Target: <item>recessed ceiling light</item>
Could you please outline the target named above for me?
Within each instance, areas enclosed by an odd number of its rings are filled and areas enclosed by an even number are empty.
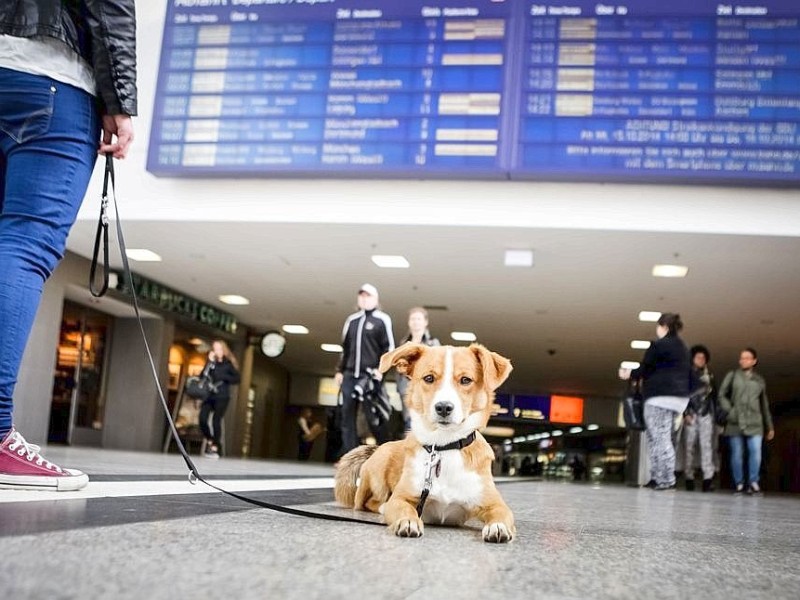
[[[555,430],[551,432],[551,436],[554,437],[558,437],[563,435],[563,431],[559,430]]]
[[[158,262],[162,261],[162,257],[151,250],[138,248],[130,248],[126,250],[126,254],[129,259],[140,262]]]
[[[533,267],[533,254],[532,250],[506,250],[504,257],[504,265],[508,267]]]
[[[341,345],[337,344],[328,343],[324,343],[320,346],[323,351],[330,352],[342,352],[343,349]]]
[[[569,429],[569,433],[571,434],[575,434],[580,433],[583,431],[583,428],[579,426],[577,426]]]
[[[410,268],[410,263],[404,256],[398,255],[373,255],[371,258],[374,264],[382,268]]]
[[[640,363],[635,361],[622,361],[620,364],[620,368],[625,369],[629,369],[634,370],[639,368],[640,367]]]
[[[297,334],[301,335],[309,333],[309,329],[304,326],[300,325],[294,325],[288,324],[282,326],[282,330],[287,333],[292,334]]]
[[[648,349],[652,343],[650,341],[642,340],[632,340],[630,346],[633,349]]]
[[[249,305],[250,301],[245,297],[238,295],[232,294],[227,295],[220,295],[219,300],[224,303],[230,305],[236,305],[240,306]]]
[[[471,332],[453,331],[450,335],[453,340],[471,342],[476,341],[477,338],[475,334]]]
[[[679,278],[685,277],[688,272],[688,267],[680,265],[669,265],[663,264],[661,265],[655,265],[652,270],[652,275],[656,277]]]
[[[542,439],[546,439],[551,437],[551,436],[550,432],[544,432],[540,434],[540,438]]]
[[[599,425],[595,424],[591,424],[587,425],[587,430],[590,431],[594,431],[599,429]]]
[[[641,311],[638,317],[640,321],[647,322],[657,322],[660,318],[662,313],[653,311]]]

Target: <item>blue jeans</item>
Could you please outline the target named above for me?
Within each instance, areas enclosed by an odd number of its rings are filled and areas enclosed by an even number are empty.
[[[758,483],[760,474],[762,443],[763,436],[759,435],[749,436],[728,436],[730,451],[730,456],[732,475],[736,486],[743,485],[745,482],[743,470],[743,452],[745,441],[746,441],[748,453],[748,483]]]
[[[0,68],[0,440],[12,425],[12,398],[21,360],[39,303],[44,283],[63,256],[67,237],[84,196],[96,161],[100,135],[100,119],[94,97],[84,91],[48,78]]]

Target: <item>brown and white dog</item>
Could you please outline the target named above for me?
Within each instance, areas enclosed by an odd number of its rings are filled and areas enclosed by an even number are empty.
[[[419,344],[407,343],[381,358],[380,371],[385,372],[393,366],[411,379],[405,400],[411,416],[411,433],[403,440],[386,443],[380,446],[361,446],[349,452],[340,460],[335,477],[335,498],[344,506],[381,513],[392,532],[401,537],[420,537],[423,533],[423,522],[431,524],[462,525],[472,517],[483,521],[483,541],[499,543],[510,541],[515,533],[513,515],[495,487],[491,472],[494,455],[490,446],[478,431],[488,423],[494,398],[494,392],[513,370],[510,361],[478,344],[467,347],[430,347]]]

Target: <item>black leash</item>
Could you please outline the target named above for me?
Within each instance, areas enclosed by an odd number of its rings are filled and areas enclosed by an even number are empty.
[[[126,253],[126,248],[116,198],[113,158],[110,154],[106,154],[105,170],[100,220],[98,226],[94,254],[90,271],[90,288],[92,287],[96,270],[101,233],[104,238],[105,257],[104,272],[104,284],[98,295],[92,290],[93,295],[98,297],[103,295],[108,287],[108,219],[107,214],[109,183],[113,194],[113,201],[116,223],[116,229],[124,274],[131,291],[132,302],[143,342],[160,401],[168,422],[173,439],[190,472],[189,480],[193,485],[198,481],[224,494],[250,504],[275,511],[293,515],[332,521],[349,522],[384,526],[380,522],[364,520],[351,517],[318,513],[282,506],[259,500],[226,490],[206,480],[200,473],[194,464],[181,441],[169,411],[158,377],[158,372],[149,345],[141,317],[132,275]]]
[[[97,227],[90,271],[89,289],[92,295],[98,298],[103,296],[107,292],[109,285],[109,246],[108,223],[107,206],[108,208],[108,191],[110,179],[113,185],[113,159],[107,154],[99,218]],[[103,245],[103,281],[102,286],[98,292],[95,288],[96,272],[98,263],[101,238]]]

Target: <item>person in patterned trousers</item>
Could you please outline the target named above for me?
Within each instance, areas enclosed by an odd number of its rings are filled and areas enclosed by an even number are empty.
[[[715,473],[713,441],[715,425],[716,386],[713,374],[709,371],[710,352],[704,345],[696,345],[691,348],[692,364],[695,379],[700,382],[700,387],[691,394],[687,409],[684,414],[685,470],[685,484],[688,491],[695,490],[694,471],[695,448],[699,445],[701,466],[703,477],[702,492],[709,492],[713,490],[713,478]]]

